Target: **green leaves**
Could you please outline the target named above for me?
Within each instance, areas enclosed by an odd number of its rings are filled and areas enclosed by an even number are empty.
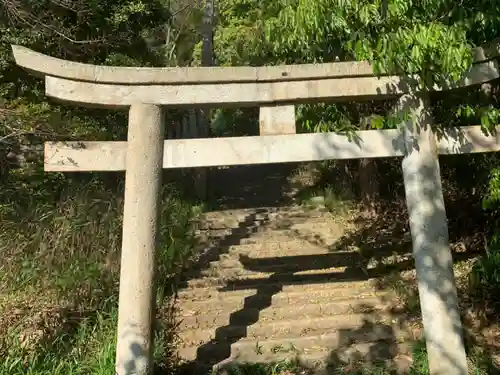
[[[147,6],[143,2],[139,0],[127,2],[124,4],[120,4],[120,6],[116,7],[114,12],[111,18],[113,24],[118,25],[127,22],[132,15],[145,15],[149,14],[149,10]]]
[[[352,56],[359,60],[367,60],[373,62],[376,73],[385,72],[413,74],[421,73],[422,82],[429,84],[433,82],[457,81],[471,65],[470,45],[465,24],[444,22],[446,17],[451,11],[447,2],[443,0],[431,0],[420,3],[404,0],[387,0],[387,12],[384,11],[383,1],[353,0],[349,1],[331,0],[276,0],[281,7],[277,13],[265,21],[267,41],[272,45],[275,53],[281,56],[301,56],[301,62],[334,61]],[[481,23],[480,19],[471,23]],[[332,50],[329,46],[339,46]]]
[[[497,209],[500,205],[500,168],[498,167],[491,171],[489,183],[486,196],[483,199],[482,205],[484,209]]]

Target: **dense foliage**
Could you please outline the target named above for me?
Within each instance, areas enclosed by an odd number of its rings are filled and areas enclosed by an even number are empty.
[[[192,49],[199,39],[196,25],[200,16],[199,3],[188,1],[171,4],[165,1],[115,1],[1,0],[0,5],[0,178],[2,185],[0,193],[0,251],[2,258],[0,277],[0,374],[108,374],[113,372],[117,298],[123,198],[123,176],[110,174],[43,174],[41,147],[43,141],[51,139],[81,139],[104,140],[125,139],[127,117],[125,112],[86,109],[60,105],[45,98],[43,81],[16,67],[13,61],[10,44],[19,44],[53,56],[83,62],[108,65],[161,66],[185,63],[191,59]],[[192,246],[192,228],[190,220],[196,212],[192,204],[178,194],[174,183],[164,188],[161,231],[162,244],[158,252],[158,282],[168,289],[170,278],[189,256]],[[166,366],[168,358],[168,319],[163,319],[157,330],[157,345],[158,365]],[[160,289],[158,295],[160,315],[168,316],[168,301],[163,298],[168,290]]]

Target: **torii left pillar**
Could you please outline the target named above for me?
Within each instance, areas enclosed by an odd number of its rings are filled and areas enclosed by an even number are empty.
[[[126,158],[125,194],[121,262],[116,360],[116,375],[148,375],[152,373],[153,325],[155,314],[155,294],[154,281],[160,194],[163,162],[164,130],[163,112],[160,106],[148,104],[133,104],[129,110],[128,142]]]

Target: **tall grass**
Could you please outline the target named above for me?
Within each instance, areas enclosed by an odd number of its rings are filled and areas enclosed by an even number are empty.
[[[25,180],[15,172],[5,180],[0,193],[0,249],[2,256],[0,267],[0,375],[40,374],[114,374],[114,353],[118,292],[123,196],[123,182],[120,178],[110,183],[98,178],[68,178],[57,175],[36,178],[36,174]],[[197,212],[193,205],[181,199],[174,186],[164,186],[162,194],[162,210],[160,224],[160,242],[157,253],[159,297],[157,344],[155,350],[157,367],[167,366],[172,336],[169,331],[172,311],[163,291],[171,277],[191,255],[194,241],[192,218]]]

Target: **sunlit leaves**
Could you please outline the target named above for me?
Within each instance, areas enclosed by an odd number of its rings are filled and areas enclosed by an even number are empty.
[[[141,15],[149,13],[149,10],[145,4],[142,1],[138,0],[136,1],[131,1],[120,5],[115,11],[112,17],[112,20],[115,25],[118,25],[122,23],[127,22],[132,15],[137,14]]]
[[[500,168],[496,168],[491,171],[489,183],[487,193],[483,200],[482,204],[484,209],[497,209],[500,205]]]
[[[279,13],[266,21],[267,39],[273,45],[275,53],[282,55],[292,51],[300,53],[303,57],[304,62],[323,61],[331,61],[336,58],[353,56],[358,60],[367,60],[373,62],[376,72],[400,72],[408,74],[421,73],[422,82],[429,84],[433,81],[457,81],[471,65],[470,46],[467,40],[467,29],[459,24],[449,24],[437,21],[435,12],[441,12],[446,14],[447,8],[443,1],[438,0],[415,3],[405,0],[387,0],[387,5],[381,0],[374,1],[306,0],[277,0],[283,5]],[[329,44],[340,45],[340,49],[335,56],[324,47]]]

